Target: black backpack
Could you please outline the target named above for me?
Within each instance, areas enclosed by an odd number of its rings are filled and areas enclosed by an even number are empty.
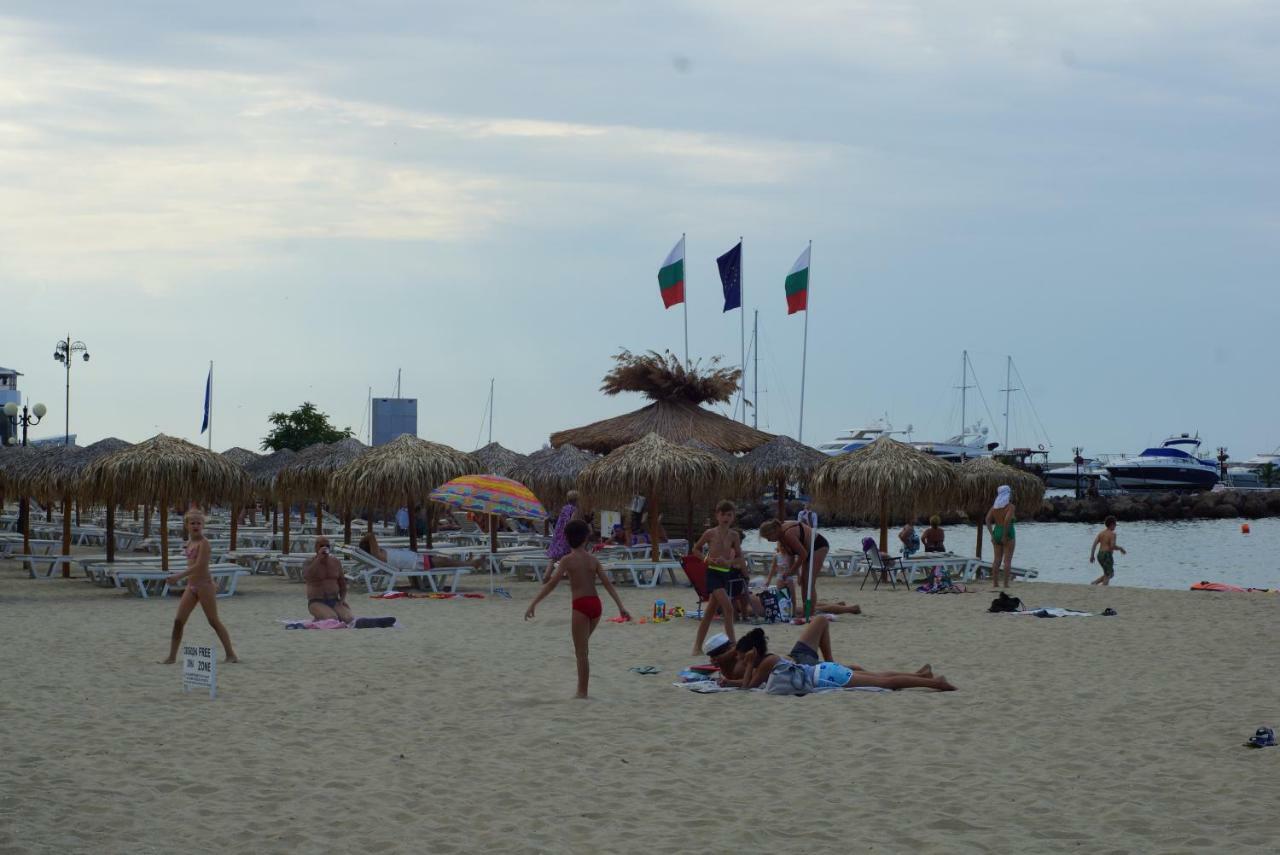
[[[1018,598],[1014,597],[1010,597],[1007,593],[1002,591],[995,600],[992,601],[988,611],[993,613],[1006,612],[1016,612],[1022,610],[1022,601]]]

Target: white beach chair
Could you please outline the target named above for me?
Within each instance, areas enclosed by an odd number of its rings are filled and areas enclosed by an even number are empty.
[[[363,581],[369,594],[378,591],[391,591],[401,579],[407,579],[418,585],[418,580],[425,579],[432,592],[438,592],[442,581],[449,578],[449,591],[456,591],[460,576],[471,571],[471,567],[465,566],[431,569],[404,570],[393,566],[357,548],[347,547],[339,547],[337,551],[354,561],[356,565],[355,569],[359,579]]]

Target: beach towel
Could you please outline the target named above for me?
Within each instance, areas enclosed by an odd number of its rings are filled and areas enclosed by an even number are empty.
[[[749,691],[755,693],[766,693],[763,687],[750,690],[745,690],[735,687],[723,687],[713,680],[696,682],[677,682],[672,684],[673,686],[690,690],[700,694]],[[847,687],[845,688],[824,688],[812,690],[807,694],[819,694],[853,692],[885,693],[892,690],[876,687]]]
[[[300,629],[324,630],[376,628],[401,628],[399,621],[393,617],[382,617],[380,618],[356,618],[352,624],[348,625],[337,619],[315,620],[310,618],[289,620],[283,619],[276,621],[289,630]]]
[[[485,594],[477,592],[438,592],[424,593],[395,590],[369,596],[373,599],[430,599],[434,600],[455,599],[485,599]]]
[[[1020,612],[1010,612],[1010,614],[1026,615],[1044,618],[1071,617],[1085,617],[1092,616],[1093,613],[1069,609],[1054,607],[1042,607],[1040,608],[1030,609]]]

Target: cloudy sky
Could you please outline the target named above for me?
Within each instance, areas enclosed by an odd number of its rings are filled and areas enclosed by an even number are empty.
[[[1013,396],[1012,444],[1127,452],[1184,429],[1245,457],[1280,444],[1275,348],[1280,227],[1280,6],[1266,2],[909,2],[580,2],[111,4],[6,0],[0,18],[0,364],[23,371],[22,390],[51,409],[37,436],[61,432],[64,376],[52,347],[66,333],[89,344],[92,362],[73,364],[71,428],[84,443],[110,434],[137,441],[161,431],[197,440],[207,363],[216,362],[215,447],[258,446],[269,412],[312,400],[343,426],[363,427],[366,394],[389,395],[402,368],[404,395],[419,398],[419,435],[467,449],[475,447],[491,377],[497,384],[494,438],[522,452],[539,447],[551,432],[636,408],[640,399],[605,399],[596,389],[618,348],[684,350],[681,310],[663,311],[655,271],[680,234],[687,231],[691,355],[739,360],[739,315],[723,315],[714,258],[745,235],[746,304],[760,313],[759,425],[794,436],[798,428],[803,316],[786,317],[782,278],[808,240],[814,241],[804,440],[815,443],[884,414],[922,439],[940,439],[958,428],[961,350],[970,350],[981,386],[968,408],[1003,432],[1005,357],[1012,354],[1030,398]]]

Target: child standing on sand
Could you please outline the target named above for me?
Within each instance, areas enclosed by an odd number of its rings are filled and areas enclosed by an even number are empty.
[[[747,580],[742,572],[746,567],[739,535],[732,527],[736,517],[736,506],[728,500],[722,500],[716,507],[716,525],[705,531],[689,553],[702,558],[705,547],[706,579],[708,602],[697,631],[693,649],[694,656],[700,652],[712,621],[717,613],[723,616],[726,636],[730,642],[735,642],[733,601],[747,594]]]
[[[1096,536],[1091,548],[1090,563],[1094,563],[1095,557],[1103,572],[1101,576],[1094,580],[1090,585],[1097,585],[1108,586],[1114,575],[1114,559],[1113,555],[1116,551],[1127,555],[1126,550],[1116,544],[1116,531],[1117,521],[1115,516],[1108,516],[1105,520],[1105,529]]]
[[[617,605],[620,615],[625,619],[631,619],[609,578],[605,575],[598,559],[586,552],[584,548],[591,530],[587,523],[580,519],[572,519],[565,525],[564,534],[571,551],[559,560],[555,570],[526,611],[525,621],[535,617],[535,608],[557,585],[562,578],[569,577],[572,594],[572,635],[577,663],[577,698],[588,698],[589,664],[589,639],[602,616],[602,604],[595,587],[595,578],[599,579]]]

